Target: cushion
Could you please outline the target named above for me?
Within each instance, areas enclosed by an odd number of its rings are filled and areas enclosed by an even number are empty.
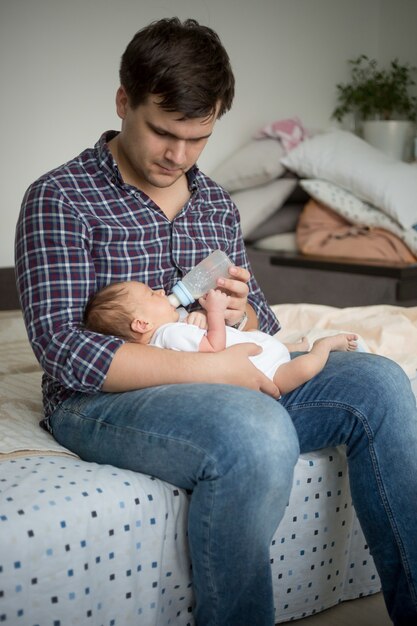
[[[252,231],[267,219],[278,209],[283,205],[285,201],[291,194],[297,184],[296,179],[278,179],[261,186],[237,192],[231,195],[232,200],[234,201],[240,213],[242,233],[245,238],[249,236]]]
[[[271,215],[271,216],[250,232],[250,236],[248,239],[252,242],[274,235],[284,233],[295,232],[299,216],[303,208],[305,203],[292,203],[292,194],[290,199],[281,207]]]
[[[257,249],[264,250],[279,251],[294,252],[294,253],[298,252],[298,248],[296,238],[296,233],[294,232],[275,234],[256,241],[253,247]]]
[[[252,140],[238,150],[222,163],[211,173],[211,177],[220,185],[230,192],[238,191],[265,184],[279,177],[286,171],[280,160],[285,153],[280,142],[274,139],[263,139],[261,140]]]
[[[417,256],[417,228],[404,229],[393,219],[375,207],[363,201],[344,189],[330,182],[316,179],[305,179],[300,182],[301,187],[313,198],[330,208],[350,222],[354,224],[375,228],[385,229],[400,238],[413,253]]]
[[[415,263],[416,259],[405,244],[394,234],[384,229],[359,226],[353,225],[343,217],[321,203],[312,199],[306,205],[299,219],[296,238],[298,247],[303,254],[310,254],[331,257],[343,257],[351,259],[374,260],[380,260],[387,262]]]
[[[368,202],[378,208],[398,222],[404,228],[409,228],[417,223],[417,170],[415,166],[398,161],[381,152],[350,132],[338,130],[332,130],[305,141],[280,160],[286,167],[303,177],[324,179],[346,189],[359,198]]]

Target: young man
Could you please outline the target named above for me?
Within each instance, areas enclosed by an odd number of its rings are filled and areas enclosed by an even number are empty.
[[[189,516],[189,539],[197,626],[272,626],[274,619],[269,553],[270,540],[284,513],[291,487],[293,468],[301,448],[302,452],[346,443],[353,500],[382,580],[387,606],[395,625],[415,624],[417,619],[417,422],[415,400],[402,369],[389,360],[365,354],[332,353],[324,370],[313,379],[276,402],[280,390],[248,360],[259,351],[253,344],[234,346],[216,354],[182,353],[129,342],[82,330],[83,311],[90,295],[111,282],[137,280],[166,291],[213,249],[223,249],[236,264],[228,277],[217,284],[231,296],[225,319],[229,325],[238,325],[247,314],[248,326],[274,334],[280,327],[249,269],[236,209],[227,193],[197,169],[196,163],[218,119],[231,107],[235,85],[227,54],[214,31],[189,20],[182,24],[175,18],[154,23],[136,34],[122,57],[116,104],[122,131],[105,133],[94,147],[36,181],[26,193],[17,227],[16,264],[18,286],[29,337],[44,372],[45,423],[57,440],[87,460],[116,465],[155,476],[192,491]]]

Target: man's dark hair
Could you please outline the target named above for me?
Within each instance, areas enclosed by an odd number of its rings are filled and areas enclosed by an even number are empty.
[[[228,55],[216,33],[208,27],[201,25],[194,19],[188,19],[183,22],[176,17],[156,21],[137,32],[127,47],[121,59],[120,74],[120,81],[128,96],[130,105],[133,109],[145,102],[150,94],[161,96],[160,106],[167,111],[181,113],[187,118],[208,117],[214,113],[219,102],[218,118],[231,108],[234,95],[234,78]]]

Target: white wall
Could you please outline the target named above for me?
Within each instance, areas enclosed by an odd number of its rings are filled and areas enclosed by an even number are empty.
[[[0,78],[3,89],[0,105],[0,134],[3,148],[0,158],[1,205],[0,267],[13,266],[13,246],[14,230],[21,200],[27,186],[40,174],[74,156],[84,148],[94,144],[102,131],[120,126],[114,111],[114,95],[118,85],[118,67],[121,54],[135,32],[150,21],[165,16],[193,17],[217,30],[230,54],[237,81],[236,99],[232,111],[219,121],[213,137],[198,165],[207,171],[247,140],[257,128],[274,119],[297,114],[308,127],[328,127],[335,102],[335,84],[348,76],[346,60],[360,53],[391,57],[398,49],[409,59],[417,52],[414,26],[417,22],[417,2],[413,0],[251,0],[81,0],[2,0],[0,8]],[[406,27],[406,42],[402,26]]]

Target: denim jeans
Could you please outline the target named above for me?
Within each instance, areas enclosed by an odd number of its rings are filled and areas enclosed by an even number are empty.
[[[397,626],[417,624],[417,415],[415,399],[407,377],[394,362],[376,355],[333,352],[324,370],[311,381],[276,401],[261,393],[233,386],[192,384],[164,386],[123,393],[76,394],[57,409],[51,418],[51,427],[57,440],[87,461],[110,464],[155,476],[192,492],[189,514],[189,541],[192,564],[196,622],[198,626],[273,626],[274,618],[269,552],[271,539],[284,513],[291,489],[293,472],[299,453],[346,443],[353,501],[382,582],[385,599],[391,618]]]

